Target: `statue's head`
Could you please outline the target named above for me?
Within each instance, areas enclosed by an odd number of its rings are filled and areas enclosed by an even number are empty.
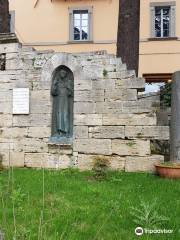
[[[61,78],[65,78],[67,75],[67,71],[63,69],[61,69],[59,73],[59,74]]]

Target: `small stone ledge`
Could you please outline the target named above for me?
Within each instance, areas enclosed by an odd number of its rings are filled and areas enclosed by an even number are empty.
[[[59,138],[59,139],[55,137],[50,137],[48,142],[48,146],[51,147],[55,147],[55,146],[65,149],[71,149],[72,147],[73,139],[71,138]]]
[[[63,143],[53,142],[48,142],[48,146],[57,146],[68,147],[72,147],[72,144]]]
[[[48,153],[53,154],[68,155],[72,155],[73,151],[73,149],[72,142],[67,143],[69,142],[56,141],[52,141],[52,139],[51,137],[48,143]]]

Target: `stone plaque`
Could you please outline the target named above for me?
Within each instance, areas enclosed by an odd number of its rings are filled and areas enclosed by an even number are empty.
[[[13,114],[29,114],[29,88],[14,88],[13,91]]]

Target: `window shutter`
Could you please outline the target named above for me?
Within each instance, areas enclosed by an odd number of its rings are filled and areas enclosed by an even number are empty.
[[[93,39],[92,34],[93,34],[92,29],[93,29],[92,26],[93,22],[92,19],[93,21],[92,14],[92,9],[94,8],[90,7],[88,10],[89,19],[88,23],[89,27],[88,25],[89,29],[89,36],[88,40],[92,41],[91,40]]]
[[[176,26],[176,7],[175,6],[171,6],[170,17],[170,37],[175,37],[176,35],[176,28],[175,30]]]
[[[150,12],[151,17],[150,15],[151,19],[151,36],[152,38],[155,37],[155,7],[152,7],[150,8],[151,12],[150,10],[151,14]]]
[[[69,40],[72,41],[74,40],[73,34],[74,36],[73,32],[74,34],[73,25],[74,25],[73,22],[73,11],[71,8],[69,11]]]

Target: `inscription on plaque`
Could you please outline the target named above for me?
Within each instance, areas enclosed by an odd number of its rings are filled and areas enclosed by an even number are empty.
[[[29,114],[29,88],[14,88],[13,91],[13,114]]]

